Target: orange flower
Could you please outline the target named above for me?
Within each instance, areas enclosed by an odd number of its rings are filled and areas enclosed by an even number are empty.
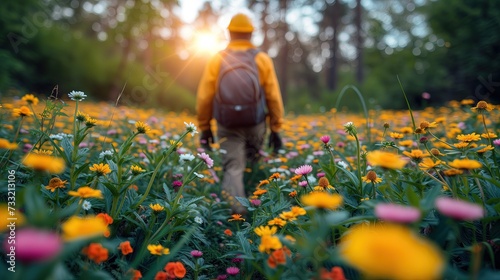
[[[168,262],[164,268],[164,269],[166,272],[168,277],[172,278],[176,277],[178,278],[182,278],[185,276],[186,272],[186,270],[184,266],[181,262]]]
[[[120,249],[123,255],[127,255],[133,252],[133,249],[130,244],[130,241],[123,241],[125,242],[121,242],[118,248]]]
[[[245,221],[245,219],[241,217],[243,216],[240,214],[233,214],[231,219],[228,219],[229,223],[231,221]]]
[[[267,193],[267,190],[257,189],[257,190],[253,192],[253,195],[257,196]]]
[[[113,223],[113,218],[106,213],[100,213],[95,216],[98,217],[102,219],[103,219],[103,221],[107,224],[105,225],[109,225]]]
[[[138,270],[133,269],[129,270],[128,274],[131,274],[132,278],[132,280],[138,280],[143,277],[141,272]]]
[[[232,236],[233,234],[231,230],[230,229],[226,229],[225,231],[224,229],[224,234],[228,236]]]
[[[324,268],[321,269],[320,278],[320,280],[346,280],[344,273],[341,267],[336,266],[331,268],[331,271],[329,271]]]
[[[154,280],[168,280],[169,278],[167,273],[163,271],[159,271],[155,276]]]
[[[99,243],[91,243],[91,244],[83,249],[82,252],[84,254],[91,260],[92,260],[97,264],[99,264],[104,261],[108,259],[108,250],[105,248]]]
[[[283,247],[279,249],[272,252],[267,261],[269,267],[274,269],[275,268],[279,265],[281,264],[285,265],[287,261],[287,256],[291,256],[291,252],[287,247]]]

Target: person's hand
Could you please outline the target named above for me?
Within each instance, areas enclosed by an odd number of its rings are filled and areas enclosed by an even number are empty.
[[[268,144],[269,148],[272,148],[274,153],[277,153],[280,148],[281,150],[282,146],[282,141],[280,135],[276,132],[271,131],[270,135],[269,136],[269,140]]]
[[[210,145],[211,143],[212,145],[214,141],[212,132],[210,129],[201,132],[200,140],[200,144],[202,148],[209,151],[211,150]]]

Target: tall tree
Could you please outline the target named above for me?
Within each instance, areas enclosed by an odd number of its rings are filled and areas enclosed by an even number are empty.
[[[428,21],[434,33],[446,41],[447,59],[446,65],[448,72],[453,79],[452,85],[448,91],[448,98],[470,98],[478,100],[483,99],[487,100],[500,101],[500,32],[500,1],[476,0],[450,1],[437,0],[429,3],[425,10],[428,15]]]
[[[361,4],[361,0],[356,0],[355,14],[356,36],[356,45],[357,57],[356,62],[357,60],[356,71],[356,79],[359,84],[362,84],[364,80],[364,70],[363,51],[364,45],[363,47],[364,42],[363,38],[362,21],[363,9]]]

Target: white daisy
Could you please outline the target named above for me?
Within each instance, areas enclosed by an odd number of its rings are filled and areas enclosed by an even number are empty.
[[[68,95],[72,100],[76,101],[80,101],[84,100],[87,96],[84,92],[80,91],[71,91]]]
[[[185,122],[183,123],[186,125],[187,131],[191,133],[191,136],[194,136],[197,132],[198,134],[197,127],[191,122],[187,123]]]
[[[92,206],[92,205],[88,200],[84,200],[82,204],[82,208],[85,210],[90,210]]]

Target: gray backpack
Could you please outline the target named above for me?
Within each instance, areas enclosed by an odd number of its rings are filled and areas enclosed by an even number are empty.
[[[259,51],[256,49],[250,49],[247,51],[232,51],[227,49],[222,52],[222,59],[213,106],[213,114],[218,123],[225,127],[248,126],[255,125],[264,121],[266,116],[266,109],[265,95],[260,85],[259,78],[259,74],[255,60],[255,56]]]

